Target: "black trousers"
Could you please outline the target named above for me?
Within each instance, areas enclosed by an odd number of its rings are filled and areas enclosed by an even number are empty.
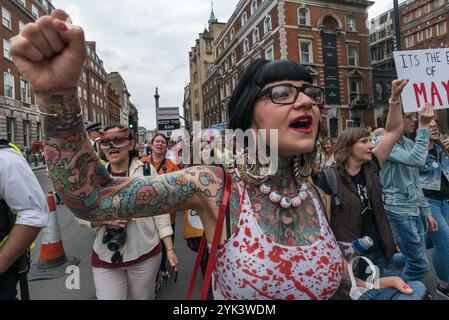
[[[4,273],[0,275],[0,300],[17,300],[17,287],[19,279],[18,273],[16,272],[15,267],[11,267],[9,270]]]

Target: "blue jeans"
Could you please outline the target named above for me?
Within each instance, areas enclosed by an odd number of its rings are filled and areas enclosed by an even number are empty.
[[[407,281],[407,284],[413,289],[413,293],[409,295],[407,294],[399,293],[399,291],[394,288],[389,288],[369,290],[361,296],[359,300],[424,300],[428,299],[428,293],[426,288],[422,282],[418,281]]]
[[[411,295],[400,293],[396,288],[391,288],[373,289],[363,294],[360,300],[422,300],[427,298],[428,293],[427,289],[423,283],[419,281],[404,281],[412,288],[413,292]],[[383,277],[390,277],[395,276],[403,278],[401,273],[395,270],[393,265],[389,265],[382,251],[378,251],[366,255],[366,257],[371,260],[373,264],[379,268],[380,276]],[[359,273],[363,273],[363,269],[368,265],[365,263],[360,263],[359,268]],[[360,278],[365,279],[362,275]],[[360,260],[360,262],[364,262],[364,260]]]
[[[426,275],[430,268],[426,255],[426,249],[424,235],[425,231],[420,216],[409,216],[386,211],[395,240],[400,250],[405,262],[402,279],[407,280],[421,280]]]
[[[429,244],[427,248],[432,248],[432,260],[439,282],[444,285],[449,285],[449,227],[448,223],[449,215],[449,205],[448,201],[442,201],[426,198],[431,207],[433,217],[438,222],[438,231],[434,232],[429,232],[426,236],[426,243]]]

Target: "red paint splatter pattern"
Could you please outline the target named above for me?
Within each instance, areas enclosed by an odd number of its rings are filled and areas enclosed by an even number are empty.
[[[314,202],[321,224],[321,238],[310,246],[285,246],[270,241],[263,233],[259,226],[244,185],[239,182],[239,191],[243,198],[239,224],[240,227],[226,244],[218,249],[216,267],[213,273],[213,283],[214,298],[218,300],[228,299],[251,300],[320,300],[329,299],[336,291],[340,283],[343,273],[343,258],[322,210],[318,200],[314,198]]]

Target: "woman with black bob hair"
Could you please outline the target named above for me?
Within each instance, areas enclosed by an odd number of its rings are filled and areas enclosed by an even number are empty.
[[[215,299],[328,299],[336,292],[342,278],[344,261],[341,252],[326,220],[319,193],[307,179],[311,172],[320,118],[320,108],[323,104],[323,89],[311,85],[312,79],[297,62],[256,60],[249,65],[232,96],[229,111],[232,128],[278,130],[279,142],[264,138],[267,145],[278,143],[278,167],[267,175],[262,175],[258,163],[251,165],[244,161],[228,173],[218,166],[196,166],[180,171],[158,176],[113,178],[99,161],[91,146],[83,124],[77,89],[85,57],[84,34],[81,28],[62,27],[68,16],[58,9],[52,13],[53,24],[48,27],[48,18],[35,21],[36,28],[27,28],[13,41],[14,60],[20,72],[28,79],[39,102],[45,135],[46,156],[50,173],[57,191],[62,195],[64,202],[78,217],[92,221],[113,220],[156,215],[189,209],[193,209],[199,213],[211,251],[210,261],[216,262],[207,269],[212,270],[212,288]],[[41,37],[48,40],[52,48],[60,48],[40,60],[25,48],[32,46],[38,49],[44,44],[36,39]],[[281,217],[288,217],[296,222],[288,237],[280,229]],[[43,29],[42,24],[56,32],[68,44],[56,43],[58,38],[48,39],[47,33],[27,31]],[[229,218],[222,228],[215,228],[223,224],[225,208],[229,207]],[[65,73],[56,72],[63,66]],[[246,159],[247,151],[239,159]],[[220,244],[215,256],[216,243]]]
[[[295,62],[288,60],[280,60],[273,62],[262,59],[255,59],[248,67],[245,72],[241,77],[231,97],[229,105],[229,128],[234,130],[236,129],[247,130],[251,125],[255,103],[263,87],[267,84],[288,79],[293,80],[304,81],[309,84],[313,83],[312,77],[303,66]]]

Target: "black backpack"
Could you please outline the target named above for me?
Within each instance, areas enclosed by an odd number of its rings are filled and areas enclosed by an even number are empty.
[[[337,170],[333,168],[326,168],[323,172],[326,178],[326,180],[330,189],[332,193],[332,199],[333,203],[337,208],[341,206],[341,202],[339,196],[339,189],[338,182],[335,170]]]

